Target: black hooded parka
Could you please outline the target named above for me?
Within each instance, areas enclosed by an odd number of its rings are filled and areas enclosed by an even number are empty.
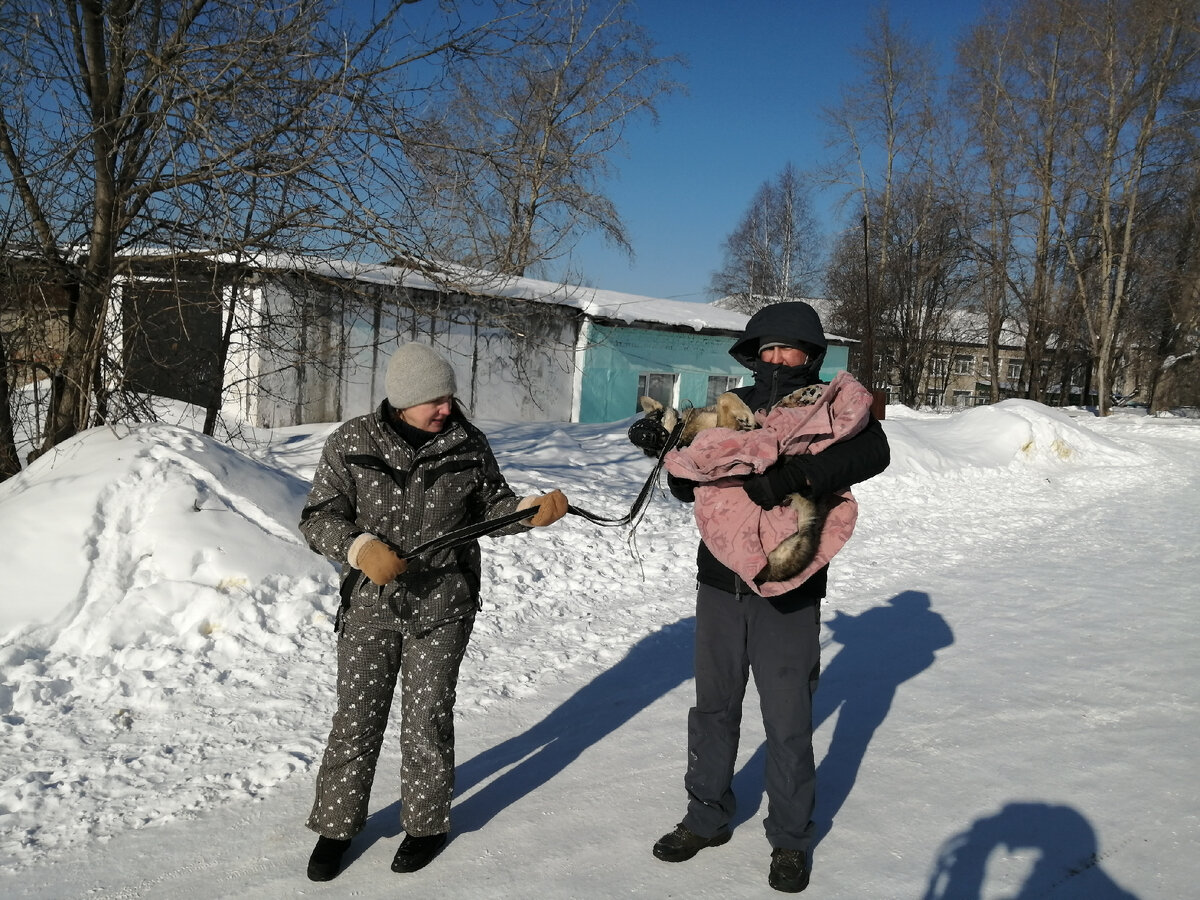
[[[793,301],[766,306],[751,317],[742,336],[728,352],[755,375],[752,384],[732,390],[754,411],[771,409],[779,400],[800,388],[819,383],[827,342],[818,314],[808,303]],[[867,426],[853,437],[830,445],[820,453],[786,457],[769,470],[773,481],[786,485],[786,492],[817,498],[864,481],[883,471],[890,462],[890,449],[881,424],[872,416]],[[702,541],[697,554],[698,582],[735,594],[752,593],[743,580],[714,557]],[[769,599],[775,607],[785,612],[814,604],[826,595],[828,565],[789,592]],[[805,349],[809,357],[804,365],[792,367],[769,363],[759,359],[759,345],[777,340]],[[686,502],[694,502],[694,484],[668,476],[668,486],[675,497]]]

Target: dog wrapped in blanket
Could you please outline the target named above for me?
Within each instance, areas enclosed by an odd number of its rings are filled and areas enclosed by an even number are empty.
[[[680,420],[684,423],[675,448],[688,448],[702,431],[713,427],[742,431],[751,431],[761,426],[755,415],[736,394],[728,392],[719,396],[712,406],[678,411],[646,396],[639,398],[639,404],[645,415],[630,428],[630,439],[649,455],[657,455]],[[835,497],[814,500],[795,492],[786,496],[783,503],[795,516],[795,531],[767,553],[766,564],[753,578],[755,585],[787,581],[805,570],[816,556],[825,518],[832,504],[841,498]],[[776,404],[775,409],[792,409],[817,403],[822,398],[827,385],[815,384],[794,391]],[[648,433],[657,425],[658,435]]]

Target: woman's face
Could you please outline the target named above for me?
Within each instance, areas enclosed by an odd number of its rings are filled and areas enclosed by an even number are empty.
[[[420,430],[435,433],[441,432],[452,411],[453,395],[446,395],[429,401],[399,410],[400,418],[407,424]]]
[[[759,355],[761,360],[768,363],[789,367],[801,366],[807,362],[808,356],[804,350],[792,347],[776,346],[761,351]]]

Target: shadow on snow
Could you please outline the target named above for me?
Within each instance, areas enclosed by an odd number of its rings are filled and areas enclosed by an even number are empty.
[[[540,788],[580,756],[667,693],[693,677],[694,617],[685,618],[641,639],[622,660],[587,684],[534,726],[456,767],[456,793],[461,795],[495,775],[494,780],[454,806],[455,831],[477,831],[501,811]],[[827,754],[818,767],[817,833],[824,835],[849,794],[874,733],[886,717],[898,687],[932,665],[935,651],[953,643],[951,628],[934,610],[927,593],[907,590],[887,603],[853,616],[838,611],[826,625],[842,649],[822,673],[814,701],[814,730],[837,711],[837,720]],[[734,795],[751,801],[738,809],[734,827],[753,818],[762,802],[765,745],[760,746],[734,777]],[[399,801],[370,815],[361,847],[399,834]]]
[[[837,711],[837,719],[827,752],[817,769],[817,806],[815,817],[817,840],[827,833],[851,790],[874,733],[885,720],[899,686],[933,665],[936,651],[953,644],[953,633],[943,617],[932,610],[928,593],[905,590],[887,603],[850,616],[838,610],[826,624],[834,641],[843,647],[821,674],[813,705],[814,732]],[[734,778],[734,795],[755,800],[738,811],[734,824],[741,824],[755,816],[761,803],[766,749],[762,744]]]
[[[983,900],[989,863],[1017,855],[1031,869],[1018,893],[1004,894],[1012,900],[1033,900],[1054,895],[1070,880],[1078,890],[1098,900],[1138,900],[1135,896],[1118,886],[1101,868],[1096,834],[1084,816],[1071,807],[1030,802],[1014,802],[1006,805],[997,814],[977,819],[969,829],[949,839],[942,847],[930,878],[924,900]]]
[[[685,618],[641,639],[615,666],[601,673],[533,727],[479,754],[456,769],[456,793],[462,794],[501,771],[508,769],[473,795],[456,804],[454,815],[457,830],[470,831],[478,830],[502,810],[541,787],[578,758],[588,748],[600,742],[654,702],[692,677],[695,617]]]

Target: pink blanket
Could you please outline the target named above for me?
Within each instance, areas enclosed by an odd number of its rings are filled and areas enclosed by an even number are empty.
[[[759,595],[768,597],[783,594],[795,588],[832,559],[851,537],[857,517],[857,503],[848,489],[837,493],[842,502],[836,502],[826,518],[815,558],[803,571],[787,581],[754,584],[754,578],[766,564],[767,554],[796,531],[796,514],[787,506],[764,510],[750,499],[742,487],[743,476],[762,473],[782,456],[819,452],[834,442],[856,435],[868,422],[872,397],[869,391],[845,371],[838,374],[815,404],[791,408],[776,408],[765,414],[755,413],[760,428],[746,432],[714,427],[701,432],[690,446],[668,452],[664,463],[672,475],[697,482],[694,511],[701,537],[716,558],[739,575]]]

